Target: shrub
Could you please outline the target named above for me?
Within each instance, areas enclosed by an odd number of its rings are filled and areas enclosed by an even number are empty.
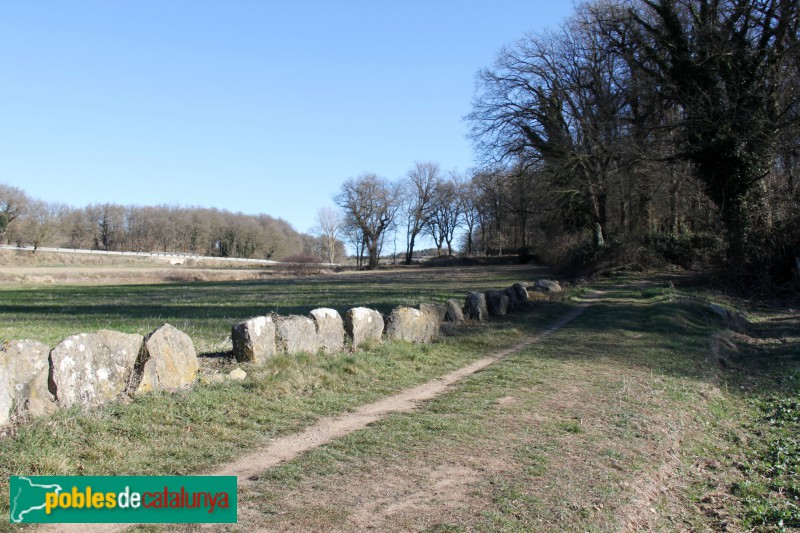
[[[280,264],[276,265],[275,270],[281,273],[298,276],[319,274],[322,270],[320,258],[312,254],[304,253],[299,253],[288,256],[282,259]]]

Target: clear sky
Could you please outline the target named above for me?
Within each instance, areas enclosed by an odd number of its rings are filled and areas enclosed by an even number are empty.
[[[36,198],[78,206],[94,203],[194,205],[281,217],[303,232],[313,225],[317,208],[330,205],[343,180],[370,171],[394,180],[404,175],[416,161],[436,161],[445,169],[465,170],[476,163],[463,118],[470,110],[476,71],[491,64],[499,48],[533,32],[559,25],[573,9],[571,0],[406,0],[400,1],[212,0],[13,0],[0,3],[0,182],[20,187]]]

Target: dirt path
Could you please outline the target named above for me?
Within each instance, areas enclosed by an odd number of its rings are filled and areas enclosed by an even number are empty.
[[[589,304],[582,304],[540,334],[530,338],[508,349],[491,354],[444,376],[394,395],[360,407],[353,412],[334,418],[324,418],[300,434],[291,435],[277,439],[267,446],[207,474],[211,475],[238,476],[240,487],[252,481],[251,477],[280,463],[294,459],[301,453],[363,428],[393,413],[412,411],[421,402],[432,399],[446,391],[449,386],[483,369],[501,359],[526,348],[560,329],[583,312]]]
[[[359,430],[394,413],[413,411],[419,403],[432,399],[446,391],[450,386],[467,377],[510,355],[525,349],[559,330],[584,312],[590,303],[585,301],[540,333],[525,340],[512,347],[489,355],[441,377],[394,395],[360,407],[354,411],[334,418],[324,418],[301,433],[276,439],[269,444],[232,462],[200,475],[237,476],[240,491],[259,479],[259,474],[281,463],[293,460],[302,453]],[[88,533],[122,531],[130,526],[117,524],[57,524],[41,527],[40,531]],[[252,511],[240,502],[239,507],[239,525],[246,523]]]

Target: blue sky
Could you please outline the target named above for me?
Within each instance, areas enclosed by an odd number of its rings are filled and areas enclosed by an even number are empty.
[[[417,161],[436,161],[445,169],[465,170],[476,163],[463,118],[469,111],[476,71],[491,64],[498,50],[528,33],[559,25],[573,9],[570,0],[416,1],[249,1],[245,0],[13,1],[0,3],[0,182],[21,187],[35,198],[78,206],[95,203],[195,205],[252,213],[264,213],[287,220],[300,232],[312,227],[317,208],[329,205],[344,180],[368,171],[393,179],[403,176]]]

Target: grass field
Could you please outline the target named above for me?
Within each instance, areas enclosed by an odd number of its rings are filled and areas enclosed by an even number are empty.
[[[69,335],[101,329],[112,329],[128,333],[148,333],[166,321],[190,335],[199,354],[230,351],[230,329],[232,325],[250,317],[275,312],[283,315],[304,314],[317,307],[331,307],[343,313],[351,307],[366,306],[387,313],[396,305],[416,305],[421,302],[442,301],[452,297],[463,298],[468,291],[505,287],[516,282],[532,281],[543,276],[543,270],[524,266],[487,268],[473,267],[454,269],[432,268],[384,272],[243,281],[108,285],[59,284],[0,285],[0,339],[30,338],[53,346]]]
[[[462,531],[775,530],[800,528],[800,453],[800,327],[796,311],[763,306],[752,310],[749,323],[736,331],[707,309],[708,292],[701,287],[682,288],[680,278],[654,280],[619,277],[592,285],[604,292],[583,315],[552,336],[470,377],[414,412],[394,415],[265,472],[240,495],[240,524],[233,530],[388,530]],[[246,381],[204,385],[178,394],[153,394],[86,413],[69,410],[15,428],[15,435],[0,440],[0,508],[7,509],[7,491],[2,485],[9,474],[183,474],[201,472],[265,444],[274,437],[294,433],[322,417],[346,413],[357,406],[426,381],[536,333],[577,304],[568,300],[540,305],[533,312],[451,331],[439,342],[422,347],[390,342],[353,355],[276,357],[260,368],[249,367]],[[183,284],[124,287],[47,286],[2,288],[3,318],[19,318],[18,326],[52,343],[67,333],[104,327],[143,332],[165,320],[185,328],[206,352],[224,351],[230,322],[263,312],[300,313],[322,304],[342,310],[353,305],[369,305],[386,311],[394,305],[461,296],[470,289],[500,287],[542,275],[520,267],[449,270],[438,269],[298,279],[259,283]],[[4,323],[2,336],[20,330]],[[68,301],[76,302],[71,312],[60,309]],[[176,530],[149,526],[142,531]]]
[[[747,338],[727,337],[725,324],[707,311],[704,301],[666,286],[607,283],[605,296],[571,324],[543,342],[498,363],[412,414],[397,414],[375,426],[309,452],[300,459],[272,470],[243,495],[243,505],[255,508],[255,525],[272,530],[359,530],[368,528],[434,531],[466,531],[775,530],[800,528],[798,430],[800,426],[798,403],[800,367],[800,323],[770,314],[755,315]]]

